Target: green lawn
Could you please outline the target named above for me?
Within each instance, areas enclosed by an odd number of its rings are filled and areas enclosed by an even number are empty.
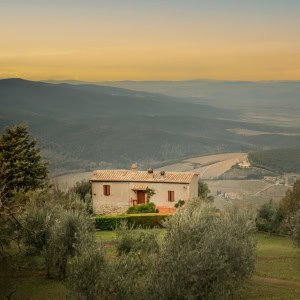
[[[286,237],[271,236],[268,234],[260,233],[256,234],[257,242],[257,253],[256,270],[254,278],[247,282],[245,289],[242,293],[241,299],[300,299],[300,249],[295,248],[291,240]]]
[[[289,238],[283,237],[269,236],[268,234],[256,233],[257,245],[257,259],[255,276],[245,284],[245,287],[241,293],[234,298],[238,299],[300,299],[300,249],[295,248]],[[17,284],[17,290],[12,299],[30,299],[34,300],[41,299],[66,299],[68,292],[62,283],[55,280],[46,280],[42,272],[35,272],[23,271],[16,274],[13,284]],[[114,239],[116,238],[116,233],[112,231],[98,231],[96,234],[96,240],[104,245],[106,255],[110,258],[116,255]],[[5,270],[5,266],[1,263],[0,276],[0,299],[4,299],[12,282]],[[163,236],[164,230],[158,230],[159,234]]]

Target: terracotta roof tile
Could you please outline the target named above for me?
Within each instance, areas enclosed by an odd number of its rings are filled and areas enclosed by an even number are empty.
[[[167,172],[163,175],[161,175],[160,171],[154,171],[153,173],[149,173],[146,171],[119,170],[94,170],[91,176],[91,181],[111,181],[134,182],[157,182],[180,183],[190,183],[195,175],[195,173],[181,172]]]

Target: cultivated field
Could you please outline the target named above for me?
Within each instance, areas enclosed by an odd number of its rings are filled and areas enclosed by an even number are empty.
[[[62,190],[67,190],[72,187],[77,183],[75,182],[79,182],[82,180],[86,180],[90,179],[91,175],[91,172],[82,172],[80,173],[74,173],[58,176],[51,179],[52,183],[57,186]]]
[[[231,129],[227,129],[228,131],[239,135],[250,136],[254,136],[268,134],[275,134],[285,136],[299,136],[300,134],[298,133],[289,133],[275,132],[271,132],[261,131],[251,130],[238,128],[235,128]]]
[[[186,172],[191,171],[196,173],[200,175],[200,178],[209,179],[216,178],[221,175],[228,170],[234,165],[247,159],[247,153],[224,153],[226,154],[221,154],[198,157],[191,158],[175,164],[167,165],[156,170],[161,170],[177,172]],[[91,172],[83,172],[79,173],[74,173],[58,176],[52,179],[53,183],[58,185],[62,189],[67,189],[75,185],[75,183],[84,179],[89,179],[91,175]]]
[[[217,178],[221,175],[227,171],[234,165],[241,162],[247,160],[247,153],[223,153],[225,154],[220,154],[204,156],[190,158],[178,163],[170,165],[167,165],[157,170],[174,171],[191,171],[199,175],[201,179],[213,179]]]
[[[206,182],[215,200],[215,205],[221,209],[227,206],[232,205],[237,205],[246,206],[250,208],[257,209],[260,205],[269,200],[272,199],[276,202],[283,198],[288,188],[287,186],[271,184],[263,180],[209,180],[204,182]],[[222,192],[218,197],[217,192]]]

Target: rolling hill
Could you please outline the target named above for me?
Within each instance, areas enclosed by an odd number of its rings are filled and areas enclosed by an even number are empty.
[[[6,79],[0,81],[0,125],[2,129],[6,126],[10,126],[16,123],[27,123],[30,131],[39,141],[43,151],[43,155],[50,161],[50,169],[53,174],[97,168],[120,167],[128,167],[133,161],[137,161],[141,168],[154,167],[170,162],[174,162],[195,155],[236,151],[246,151],[267,148],[282,147],[287,143],[292,147],[300,147],[300,136],[281,136],[279,132],[298,132],[298,128],[288,127],[283,127],[238,121],[236,115],[240,112],[232,109],[218,108],[206,104],[192,103],[183,98],[155,93],[144,92],[106,86],[83,84],[76,85],[63,83],[57,84],[27,81],[20,79]],[[261,130],[269,133],[263,136],[244,136],[228,131],[232,128],[240,128],[250,130]]]

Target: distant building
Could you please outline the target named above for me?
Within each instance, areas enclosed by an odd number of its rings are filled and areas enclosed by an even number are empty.
[[[175,172],[155,171],[151,170],[145,171],[138,171],[137,167],[134,163],[130,170],[97,170],[93,172],[91,178],[93,207],[95,214],[103,214],[124,213],[130,206],[147,203],[147,191],[152,190],[156,193],[150,198],[150,202],[154,202],[159,212],[172,212],[175,210],[174,206],[179,200],[183,200],[187,201],[198,196],[198,177],[195,173],[179,172]]]
[[[270,183],[274,183],[272,184],[276,183],[277,179],[277,177],[273,176],[264,176],[264,180]]]
[[[244,161],[238,164],[240,168],[250,168],[251,165],[250,164],[248,161]]]

